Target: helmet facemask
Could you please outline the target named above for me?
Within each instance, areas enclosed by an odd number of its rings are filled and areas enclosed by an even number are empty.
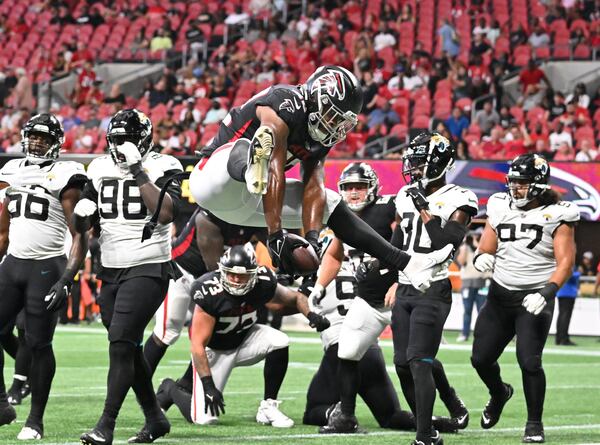
[[[548,182],[550,173],[550,169],[547,161],[543,158],[537,155],[521,155],[513,160],[506,176],[506,184],[509,190],[509,196],[513,204],[518,208],[522,208],[541,195],[551,188]],[[523,194],[524,186],[528,187]]]
[[[510,176],[510,173],[506,180],[506,184],[509,190],[509,195],[512,203],[518,208],[522,208],[538,197],[551,187],[547,184],[542,184],[534,182],[530,182],[525,178],[520,178],[516,176]],[[526,187],[525,194],[521,193],[524,187]]]
[[[349,111],[344,112],[333,104],[330,98],[319,89],[317,97],[318,110],[308,114],[308,132],[311,138],[326,147],[330,147],[344,140],[349,132],[355,127],[358,121],[358,117],[355,112]]]
[[[256,284],[257,280],[257,268],[248,269],[243,266],[239,266],[227,267],[222,264],[219,264],[220,276],[220,282],[224,289],[230,294],[234,296],[243,296],[252,290]]]
[[[108,144],[108,150],[114,162],[122,169],[127,170],[127,166],[125,156],[118,152],[117,148],[125,142],[132,142],[138,149],[144,160],[152,147],[152,142],[151,139],[148,145],[148,140],[152,135],[140,136],[139,134],[131,133],[126,133],[123,128],[112,128],[110,133],[106,136]]]
[[[39,164],[48,161],[52,161],[58,158],[62,143],[62,139],[53,134],[46,126],[41,125],[37,125],[32,129],[28,129],[22,130],[21,146],[28,162],[32,164]]]
[[[362,210],[374,200],[377,193],[375,181],[356,177],[348,177],[338,183],[338,190],[344,201],[352,211],[357,212]],[[363,193],[364,195],[363,199],[359,202],[355,202]],[[357,185],[361,185],[361,187],[356,187]]]
[[[455,158],[452,147],[448,139],[434,132],[430,137],[419,144],[418,139],[413,140],[407,149],[406,153],[403,157],[403,174],[405,181],[409,184],[419,184],[424,188],[429,184],[441,178],[450,170],[454,167],[455,162]]]

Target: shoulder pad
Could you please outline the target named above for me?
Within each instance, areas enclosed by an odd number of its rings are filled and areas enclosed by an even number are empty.
[[[491,196],[490,197],[487,204],[487,211],[488,221],[494,229],[500,221],[501,217],[504,212],[510,208],[510,198],[506,192],[502,192],[500,193],[496,193]]]
[[[576,222],[580,220],[580,214],[578,206],[572,202],[568,201],[559,201],[558,203],[551,206],[552,213],[557,213],[552,217],[558,222]]]
[[[4,164],[0,170],[0,182],[6,182],[10,184],[10,176],[16,173],[23,166],[25,162],[25,158],[16,158],[18,159],[13,159]]]
[[[143,162],[143,166],[151,180],[153,182],[162,177],[166,172],[175,170],[180,171],[184,171],[181,162],[173,156],[160,154],[161,153],[151,152]]]
[[[389,202],[394,200],[395,196],[396,195],[387,194],[385,195],[379,196],[375,203],[376,204],[388,204]]]
[[[478,198],[476,194],[472,191],[468,189],[459,186],[455,186],[455,188],[452,192],[456,198],[455,205],[456,208],[465,207],[472,207],[474,210],[474,216],[479,211],[478,202]]]
[[[48,167],[48,171],[46,177],[46,187],[53,192],[60,192],[70,181],[73,176],[80,176],[85,177],[87,176],[83,165],[77,162],[69,161],[57,161]]]

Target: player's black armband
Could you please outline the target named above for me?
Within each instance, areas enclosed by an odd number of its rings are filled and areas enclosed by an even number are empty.
[[[543,287],[539,292],[545,299],[546,301],[550,301],[554,299],[559,289],[559,287],[556,283],[552,282],[550,282]]]
[[[392,245],[400,249],[402,249],[404,242],[404,235],[403,231],[400,226],[399,222],[395,227],[390,241]]]
[[[432,247],[437,250],[442,248],[448,244],[452,244],[457,249],[461,244],[467,232],[467,228],[466,226],[455,221],[449,221],[442,230],[441,221],[438,217],[435,217],[425,224],[425,227],[430,238],[431,239]]]

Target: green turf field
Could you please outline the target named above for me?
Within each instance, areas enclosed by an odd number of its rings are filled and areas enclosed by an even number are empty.
[[[174,407],[168,413],[172,426],[171,434],[156,443],[169,444],[232,444],[253,443],[282,444],[409,444],[414,434],[379,429],[363,403],[359,399],[357,415],[362,426],[369,431],[369,435],[351,436],[318,436],[315,427],[300,426],[308,383],[320,360],[321,348],[316,336],[306,333],[292,333],[289,370],[281,392],[282,410],[298,423],[294,428],[281,430],[255,424],[254,417],[258,404],[262,397],[262,365],[235,369],[224,393],[227,413],[219,426],[200,427],[187,424]],[[92,328],[59,328],[55,338],[55,349],[57,357],[57,371],[45,417],[45,437],[42,443],[50,444],[77,443],[80,434],[93,426],[102,410],[107,370],[107,344],[105,332],[96,325]],[[555,347],[550,342],[544,361],[548,383],[545,417],[547,444],[600,444],[600,345],[595,338],[574,338],[579,347]],[[516,392],[495,429],[485,432],[479,428],[479,414],[487,399],[487,395],[469,362],[469,345],[452,343],[457,334],[450,332],[446,336],[451,342],[440,351],[439,356],[444,363],[450,380],[464,400],[471,412],[471,426],[461,434],[444,436],[446,444],[519,444],[525,419],[521,381],[514,355],[514,349],[510,349],[501,360],[504,379],[514,385]],[[188,356],[186,339],[182,338],[166,355],[156,373],[155,384],[165,377],[177,377],[183,372]],[[143,418],[133,397],[129,396],[118,420],[115,443],[123,443],[141,427]],[[17,423],[0,428],[0,444],[13,444],[29,409],[29,398],[18,409]],[[12,379],[12,360],[7,356],[5,374],[8,385]],[[383,346],[388,366],[392,363],[390,342],[384,341]],[[442,406],[437,404],[435,413],[446,414]],[[394,374],[391,380],[398,382]]]

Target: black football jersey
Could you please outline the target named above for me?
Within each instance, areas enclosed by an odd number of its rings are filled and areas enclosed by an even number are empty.
[[[393,195],[378,196],[375,201],[360,212],[358,216],[370,226],[386,240],[390,240],[393,232],[391,227],[395,219],[396,208]],[[383,268],[372,273],[364,280],[356,284],[356,290],[358,295],[370,304],[376,306],[383,304],[387,290],[397,281],[397,271]],[[350,267],[354,272],[361,262],[371,259],[370,255],[352,247],[344,244],[344,252],[345,256],[344,263],[346,268]],[[340,280],[348,281],[347,277],[341,277]],[[336,283],[336,287],[343,286],[341,283]]]
[[[205,213],[211,221],[219,227],[224,240],[224,249],[236,245],[244,244],[249,241],[253,235],[262,231],[266,233],[266,229],[254,227],[247,227],[226,223],[205,210],[198,208],[192,215],[179,235],[172,243],[172,259],[185,270],[197,278],[207,272],[207,269],[196,241],[196,228],[195,219],[199,212]]]
[[[192,284],[192,293],[195,303],[207,313],[217,320],[208,346],[215,350],[227,350],[236,349],[243,341],[251,327],[257,323],[257,309],[262,307],[274,297],[277,285],[276,274],[262,265],[258,270],[258,278],[255,286],[250,292],[243,296],[234,296],[228,293],[222,286],[220,282],[220,271],[206,273]]]
[[[289,169],[298,162],[313,159],[323,159],[330,149],[312,140],[308,134],[307,120],[308,116],[306,101],[304,95],[299,86],[283,85],[275,85],[258,93],[241,106],[232,109],[221,124],[218,132],[211,144],[202,150],[202,155],[208,157],[218,148],[226,143],[242,138],[252,139],[260,124],[256,111],[256,106],[267,106],[273,109],[289,128],[287,143],[288,154],[285,169]]]

